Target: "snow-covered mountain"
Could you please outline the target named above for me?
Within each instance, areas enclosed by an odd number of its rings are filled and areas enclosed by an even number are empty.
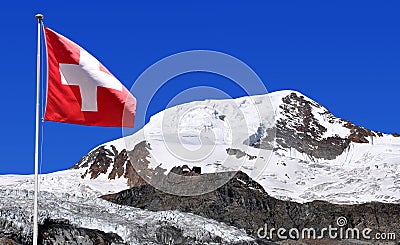
[[[170,244],[170,239],[177,239],[184,242],[175,244],[257,244],[254,236],[248,235],[246,231],[206,217],[180,211],[153,211],[111,203],[98,197],[122,191],[131,187],[139,187],[149,182],[162,189],[157,183],[167,183],[162,179],[171,172],[201,168],[201,173],[214,173],[240,170],[255,180],[263,189],[257,188],[237,178],[230,183],[233,189],[241,185],[238,200],[242,197],[240,193],[261,192],[260,200],[275,203],[267,194],[280,200],[304,203],[316,200],[324,200],[332,203],[351,204],[375,201],[387,203],[400,204],[400,139],[397,134],[390,135],[372,131],[334,116],[325,107],[295,91],[281,91],[268,94],[229,100],[212,100],[193,102],[173,107],[154,115],[145,127],[132,135],[103,144],[91,151],[69,170],[40,175],[40,222],[42,226],[50,219],[65,224],[55,226],[62,230],[43,232],[57,236],[52,238],[54,243],[73,237],[75,244],[88,244],[94,233],[107,237],[108,232],[114,244]],[[33,191],[33,176],[7,175],[0,178],[0,239],[6,237],[24,244],[30,244]],[[189,192],[196,195],[201,188],[188,185]],[[282,206],[305,207],[288,202],[282,202]],[[216,181],[214,188],[225,183]],[[395,205],[388,210],[399,210]],[[307,207],[303,213],[310,213]]]
[[[203,173],[223,172],[229,170],[242,170],[259,182],[270,195],[285,200],[304,202],[315,200],[324,200],[334,203],[360,203],[374,201],[400,203],[400,137],[372,131],[335,116],[325,107],[295,91],[280,91],[264,95],[227,100],[212,100],[193,102],[173,107],[154,115],[143,129],[133,135],[101,145],[82,158],[73,168],[82,172],[82,179],[109,179],[108,184],[121,183],[131,187],[151,180],[159,173],[166,174],[175,166],[201,167]],[[257,109],[266,108],[261,117]],[[235,136],[233,132],[246,132]],[[185,151],[189,152],[181,155],[175,153]]]

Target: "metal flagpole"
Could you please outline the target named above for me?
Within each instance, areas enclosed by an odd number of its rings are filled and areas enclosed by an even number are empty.
[[[37,75],[36,98],[36,113],[35,136],[35,161],[34,172],[35,170],[34,177],[34,206],[33,221],[34,225],[33,234],[33,244],[36,245],[38,244],[38,198],[39,180],[38,176],[39,162],[39,135],[40,113],[40,64],[41,58],[40,60],[41,40],[41,27],[42,21],[44,17],[41,13],[34,16],[38,21],[38,25],[37,48]]]

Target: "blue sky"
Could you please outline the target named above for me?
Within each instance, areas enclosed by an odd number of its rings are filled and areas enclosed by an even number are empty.
[[[45,25],[72,39],[94,55],[117,77],[129,88],[143,71],[158,60],[178,52],[197,49],[215,50],[229,54],[247,63],[260,76],[269,92],[286,89],[297,90],[327,107],[336,115],[368,128],[388,133],[399,132],[400,58],[400,1],[227,1],[204,0],[198,1],[97,1],[11,1],[1,3],[3,20],[1,44],[1,65],[2,95],[0,99],[2,105],[0,174],[9,173],[33,173],[35,96],[36,44],[36,13],[43,13]],[[69,168],[95,146],[121,136],[121,129],[78,126],[51,122],[44,122],[42,172],[50,172]],[[232,97],[244,96],[244,92],[226,79],[216,75],[200,73],[190,73],[173,79],[157,92],[147,112],[146,118],[163,109],[176,94],[193,86],[212,86],[222,89]],[[204,93],[193,99],[204,99],[214,95]],[[135,94],[139,108],[141,94]],[[137,129],[144,125],[135,125]]]

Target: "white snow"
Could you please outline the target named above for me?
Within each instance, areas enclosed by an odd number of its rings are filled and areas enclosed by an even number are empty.
[[[115,146],[119,152],[123,149],[132,150],[137,143],[146,140],[151,147],[150,167],[160,166],[168,170],[177,165],[202,166],[202,172],[217,172],[231,170],[242,170],[259,182],[270,195],[280,199],[307,202],[315,200],[324,200],[334,203],[344,203],[349,204],[376,201],[392,203],[400,203],[400,138],[385,134],[381,137],[373,137],[368,144],[351,143],[350,147],[334,160],[313,159],[294,149],[288,149],[275,151],[258,149],[247,146],[244,142],[250,135],[255,134],[261,125],[267,128],[273,126],[276,119],[285,119],[279,107],[283,98],[295,91],[282,91],[269,94],[228,100],[211,100],[194,102],[170,108],[153,116],[145,127],[133,135],[106,143],[105,146]],[[200,230],[209,232],[213,236],[220,236],[229,241],[234,241],[250,239],[244,232],[217,222],[192,215],[174,211],[164,212],[152,212],[116,205],[97,198],[102,195],[117,192],[127,188],[127,181],[123,178],[109,180],[105,174],[96,179],[80,178],[85,169],[76,169],[40,175],[41,205],[41,217],[66,218],[83,227],[115,232],[133,244],[138,243],[136,229],[147,229],[150,235],[161,221],[180,226],[185,233],[203,236],[194,231]],[[16,225],[30,222],[33,176],[5,175],[0,177],[1,217],[11,217],[8,211],[18,207],[23,214],[15,218]],[[326,115],[324,107],[313,107],[312,113],[327,130],[323,137],[338,135],[344,137],[351,132],[333,117],[334,123],[330,123]],[[259,157],[250,160],[248,156],[238,158],[225,152],[228,148],[239,149],[249,155]]]
[[[242,170],[258,181],[270,195],[279,199],[306,202],[317,200],[348,204],[376,201],[392,203],[400,203],[400,138],[385,134],[381,137],[370,138],[370,143],[364,144],[352,143],[340,156],[332,160],[315,159],[294,149],[283,149],[275,151],[258,149],[248,146],[243,142],[251,135],[256,134],[261,125],[265,128],[274,126],[275,119],[287,120],[279,107],[283,98],[295,91],[280,91],[269,94],[228,100],[211,100],[194,102],[170,108],[153,116],[145,127],[133,135],[106,143],[106,147],[115,146],[119,152],[123,149],[132,150],[137,143],[146,140],[151,145],[150,167],[160,166],[168,170],[177,165],[202,166],[202,172],[218,172],[230,170]],[[40,216],[42,221],[45,217],[69,219],[73,225],[115,233],[131,244],[142,244],[143,234],[154,234],[156,228],[163,224],[172,225],[181,229],[186,235],[200,239],[219,236],[228,242],[253,240],[242,231],[218,222],[193,215],[176,211],[154,212],[113,204],[98,198],[101,195],[118,192],[127,188],[127,180],[122,177],[112,180],[107,179],[108,174],[100,175],[97,179],[81,178],[84,169],[75,169],[40,175]],[[0,217],[4,218],[27,233],[32,232],[30,224],[32,211],[33,175],[2,175],[0,179]],[[325,107],[313,106],[312,114],[327,129],[322,138],[337,135],[345,138],[350,132],[338,118],[328,118]],[[240,158],[227,154],[227,148],[238,149],[257,159],[250,159],[247,155]]]
[[[157,228],[164,226],[173,226],[181,230],[185,236],[195,238],[199,241],[207,241],[211,238],[221,237],[225,243],[254,240],[243,231],[219,222],[189,213],[184,213],[177,211],[168,211],[154,212],[131,207],[114,204],[97,197],[104,194],[113,193],[126,188],[126,184],[116,181],[111,181],[104,179],[87,180],[81,178],[78,170],[67,170],[40,176],[39,216],[42,223],[45,218],[69,220],[71,224],[86,228],[116,233],[124,239],[129,244],[160,244],[154,241]],[[16,227],[20,227],[22,233],[32,234],[32,225],[31,221],[33,205],[33,175],[8,175],[0,177],[0,217],[7,220]]]
[[[291,157],[281,156],[274,154],[264,172],[256,179],[271,196],[286,200],[291,200],[299,202],[306,202],[316,200],[324,200],[333,203],[351,204],[375,201],[391,203],[400,203],[400,140],[386,136],[387,137],[377,138],[375,146],[364,144],[352,144],[349,150],[341,155],[338,159],[327,161],[321,161],[317,162],[306,159],[298,152]],[[397,145],[388,145],[383,143],[388,140],[397,141]],[[378,141],[382,143],[378,145]]]
[[[258,181],[274,197],[302,202],[317,200],[324,200],[335,203],[359,203],[373,201],[378,201],[396,203],[400,203],[400,183],[399,179],[400,151],[400,138],[386,135],[369,139],[371,143],[363,144],[351,143],[350,147],[334,160],[315,159],[294,149],[279,150],[274,152],[249,147],[242,142],[256,132],[261,123],[268,127],[274,124],[274,118],[287,120],[279,107],[282,102],[282,98],[292,93],[301,94],[294,91],[286,90],[258,96],[240,98],[232,100],[216,100],[198,101],[173,107],[154,115],[146,126],[136,134],[109,143],[109,144],[124,145],[120,142],[124,140],[128,149],[132,149],[136,144],[145,139],[150,143],[151,148],[150,167],[160,166],[168,170],[177,165],[202,166],[202,172],[217,172],[231,170],[242,170]],[[322,138],[338,135],[345,138],[350,134],[350,130],[343,126],[343,121],[328,114],[326,108],[306,97],[304,98],[312,103],[312,113],[319,123],[327,129]],[[225,154],[228,148],[239,149],[248,154],[259,158],[251,160],[247,157],[238,158]],[[259,117],[259,108],[269,108],[268,113],[264,112]],[[226,115],[224,120],[218,119],[222,115]],[[210,134],[203,134],[206,130]],[[272,115],[271,110],[277,114]]]

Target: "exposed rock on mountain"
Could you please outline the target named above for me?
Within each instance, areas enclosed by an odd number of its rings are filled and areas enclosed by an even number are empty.
[[[83,244],[104,245],[121,245],[126,244],[121,237],[114,233],[106,233],[98,230],[94,230],[85,228],[80,228],[70,224],[70,222],[66,220],[45,220],[43,224],[40,225],[39,230],[39,239],[40,243],[45,244],[63,244],[67,243],[73,245]]]
[[[188,197],[175,196],[161,192],[149,185],[144,185],[117,193],[103,196],[107,200],[119,204],[128,205],[153,211],[170,210],[177,210],[192,213],[217,220],[236,227],[245,229],[250,234],[256,237],[258,230],[266,225],[271,228],[284,228],[288,231],[292,228],[302,229],[311,227],[317,230],[331,226],[338,227],[336,223],[339,217],[345,217],[348,221],[346,228],[357,228],[361,230],[365,228],[372,229],[371,236],[378,232],[393,232],[400,235],[400,204],[371,203],[359,205],[336,205],[320,201],[302,204],[286,201],[282,201],[269,196],[259,184],[242,172],[238,172],[228,183],[214,191],[200,196]],[[328,238],[326,233],[324,238]],[[275,236],[274,240],[278,240]]]
[[[235,158],[240,158],[245,156],[249,158],[249,160],[255,159],[258,156],[254,156],[247,154],[241,150],[239,149],[235,149],[230,148],[226,149],[226,151],[228,155],[233,155],[237,157]]]
[[[39,232],[38,243],[41,244],[51,245],[55,244],[84,245],[121,245],[126,244],[119,235],[112,233],[107,233],[97,230],[77,227],[76,225],[71,225],[68,220],[45,220],[44,223],[39,225]],[[23,234],[19,228],[10,229],[10,223],[4,220],[1,220],[0,231],[0,245],[13,245],[32,244],[32,237]]]
[[[368,137],[375,137],[379,134],[359,126],[357,126],[348,121],[337,118],[330,113],[326,108],[310,100],[305,99],[304,95],[299,95],[294,92],[282,99],[283,103],[279,107],[282,111],[282,117],[277,120],[277,132],[276,140],[279,146],[285,149],[293,148],[314,158],[331,160],[342,154],[344,150],[349,147],[350,142],[361,143],[369,143]],[[350,134],[346,136],[335,135],[326,137],[323,136],[328,130],[326,126],[321,125],[321,121],[316,116],[327,118],[328,123],[341,125],[350,130]]]
[[[75,165],[70,169],[86,169],[81,178],[85,178],[89,175],[91,179],[95,179],[102,174],[107,175],[107,178],[111,180],[119,178],[123,178],[127,179],[127,185],[131,187],[143,184],[145,183],[133,166],[137,166],[143,169],[148,169],[148,161],[150,146],[147,142],[143,141],[135,146],[133,150],[128,152],[124,149],[119,153],[115,146],[111,146],[109,150],[104,146],[99,147],[85,156]],[[148,174],[151,176],[155,173],[149,169]],[[131,165],[133,161],[135,165]]]

